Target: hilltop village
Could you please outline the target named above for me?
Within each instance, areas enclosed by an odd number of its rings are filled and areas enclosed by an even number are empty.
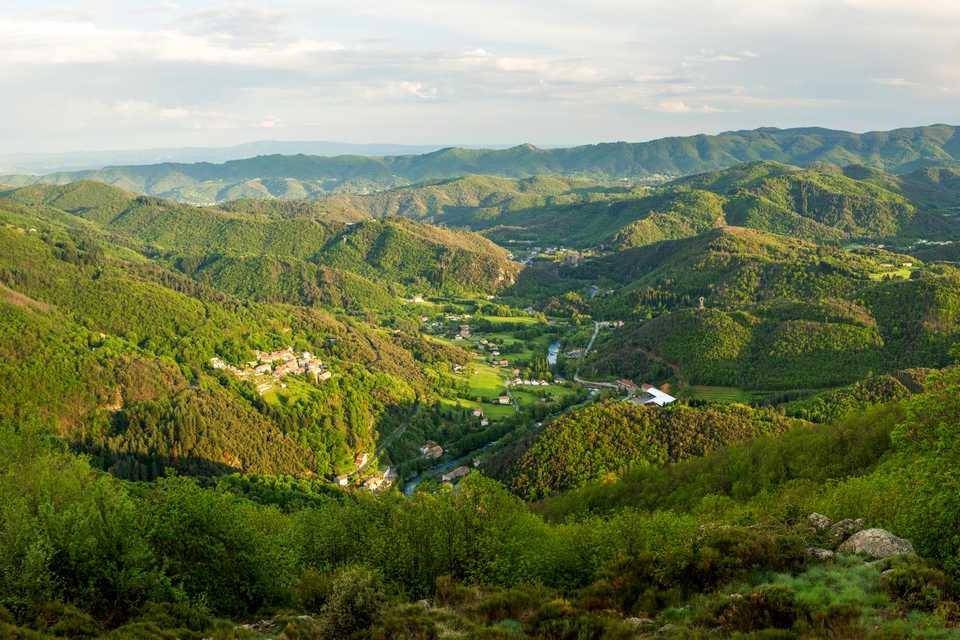
[[[224,370],[243,380],[252,380],[256,383],[258,392],[262,395],[278,384],[285,388],[285,384],[280,382],[285,376],[306,374],[316,383],[328,381],[333,375],[323,362],[307,351],[296,354],[291,346],[282,350],[270,352],[255,351],[255,360],[245,363],[245,367],[241,368],[229,364],[217,357],[210,358],[210,367],[216,370]]]

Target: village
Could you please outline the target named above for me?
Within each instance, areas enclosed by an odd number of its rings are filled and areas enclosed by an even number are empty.
[[[280,381],[286,376],[307,374],[315,383],[325,382],[331,378],[332,374],[321,360],[306,350],[297,355],[291,346],[282,350],[270,352],[254,351],[255,360],[247,362],[244,368],[233,366],[218,357],[210,358],[210,367],[216,370],[224,370],[243,380],[253,380],[257,385],[257,391],[261,396],[272,389],[276,384],[280,384],[281,388],[286,388],[286,384]]]
[[[546,350],[548,367],[555,370],[561,343],[560,334],[555,330],[530,331],[535,326],[551,326],[531,310],[525,315],[499,317],[448,307],[443,316],[419,317],[427,332],[453,344],[459,343],[475,354],[472,362],[451,365],[452,372],[464,378],[467,386],[461,397],[444,401],[451,406],[458,406],[475,420],[476,429],[492,428],[501,421],[523,412],[537,410],[539,416],[596,395],[604,389],[620,393],[630,402],[663,406],[676,401],[668,393],[651,385],[638,385],[627,379],[594,383],[578,379],[569,382],[556,372],[530,366],[531,359]],[[298,352],[290,346],[276,351],[254,351],[254,359],[237,367],[216,356],[209,360],[210,367],[254,383],[261,397],[277,388],[286,389],[288,376],[305,376],[315,384],[329,380],[333,375],[321,359],[307,351]],[[382,443],[375,453],[361,452],[355,454],[352,471],[330,478],[334,485],[372,492],[385,492],[402,481],[401,474],[394,465],[380,471],[381,452],[389,445]],[[483,463],[477,453],[447,461],[451,454],[445,447],[450,445],[428,440],[418,446],[420,459],[432,462],[436,480],[452,486]],[[592,345],[592,340],[583,348],[571,348],[564,355],[569,359],[583,359]],[[595,331],[619,329],[625,324],[619,320],[595,322]],[[417,304],[436,305],[415,295],[409,302]]]

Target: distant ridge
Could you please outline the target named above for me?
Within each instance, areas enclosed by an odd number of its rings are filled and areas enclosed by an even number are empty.
[[[297,141],[264,140],[221,147],[188,147],[90,151],[53,152],[0,154],[0,173],[44,174],[55,172],[101,169],[108,166],[165,163],[223,162],[260,155],[279,154],[303,154],[330,156],[350,154],[375,156],[421,154],[436,150],[450,145],[415,145],[380,143],[350,143],[331,141]]]
[[[802,166],[825,162],[842,166],[857,164],[894,173],[904,173],[929,166],[960,161],[960,130],[953,125],[935,125],[861,134],[818,128],[778,129],[768,128],[719,134],[666,138],[640,143],[615,142],[564,148],[540,149],[528,144],[502,149],[472,149],[448,147],[417,155],[340,155],[336,156],[271,154],[219,163],[170,163],[107,167],[101,170],[58,173],[41,176],[0,176],[0,182],[18,186],[40,181],[61,184],[83,179],[95,180],[130,190],[196,203],[209,203],[242,197],[312,199],[337,192],[366,193],[418,182],[475,174],[515,177],[546,175],[580,176],[601,179],[642,179],[676,177],[723,169],[743,162],[772,161]]]

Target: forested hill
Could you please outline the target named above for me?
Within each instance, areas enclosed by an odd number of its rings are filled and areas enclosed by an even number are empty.
[[[936,125],[862,134],[818,128],[777,129],[772,128],[660,139],[639,143],[616,142],[557,149],[540,149],[530,144],[495,150],[448,148],[426,154],[376,157],[346,156],[269,155],[217,164],[203,163],[106,167],[102,170],[60,173],[42,177],[45,182],[63,183],[89,178],[138,192],[196,202],[211,202],[247,197],[270,198],[306,198],[338,191],[361,192],[468,174],[486,174],[517,177],[554,174],[610,179],[627,178],[673,177],[726,168],[744,161],[771,160],[804,166],[821,161],[839,165],[860,164],[901,174],[936,163],[960,161],[960,137],[955,126]],[[0,177],[0,182],[21,186],[41,179],[28,176]]]
[[[954,219],[960,199],[960,171],[955,167],[930,167],[899,176],[861,165],[840,166],[820,163],[808,169],[773,161],[757,161],[686,177],[655,187],[612,185],[562,176],[518,178],[472,175],[397,188],[374,194],[342,194],[319,200],[316,205],[338,215],[409,218],[473,229],[498,242],[509,245],[516,242],[574,247],[626,248],[695,235],[723,223],[820,241],[922,237],[941,240],[955,236],[959,227]]]
[[[385,285],[412,286],[419,290],[490,291],[511,284],[518,268],[506,251],[477,234],[443,229],[403,219],[384,221],[320,211],[308,203],[238,201],[222,208],[189,206],[153,197],[135,195],[91,180],[63,185],[34,185],[0,193],[0,204],[28,209],[32,215],[99,233],[108,233],[127,246],[160,260],[184,273],[235,295],[249,295],[265,301],[312,305],[320,303],[352,308],[390,305]]]

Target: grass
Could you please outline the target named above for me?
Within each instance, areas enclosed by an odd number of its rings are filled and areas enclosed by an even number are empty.
[[[753,391],[732,387],[694,385],[688,388],[686,394],[689,398],[708,401],[723,402],[734,402],[747,403],[760,398],[764,395],[762,392]]]
[[[529,316],[492,316],[485,315],[477,317],[488,321],[493,324],[520,324],[529,325],[538,324],[541,322],[538,318]]]
[[[302,399],[306,399],[309,395],[315,391],[315,387],[311,384],[302,380],[295,376],[286,376],[278,381],[274,381],[274,385],[272,389],[263,394],[263,400],[268,404],[275,406],[287,406],[295,404]],[[281,383],[287,385],[286,389],[281,387]]]
[[[541,400],[547,394],[551,394],[555,400],[559,400],[571,396],[575,395],[576,391],[568,387],[557,385],[551,385],[543,387],[524,387],[518,386],[513,388],[511,392],[521,406],[522,407],[532,406]]]
[[[516,344],[521,344],[522,350],[505,353],[501,356],[512,361],[516,360],[529,362],[537,353],[546,354],[550,342],[552,338],[549,336],[544,336],[530,340],[522,340],[514,338],[510,332],[496,332],[484,334],[483,337],[501,347],[512,347]]]
[[[469,388],[466,398],[447,398],[441,399],[441,403],[447,406],[454,406],[468,409],[481,408],[487,418],[494,421],[513,416],[515,412],[513,405],[490,404],[505,392],[508,370],[494,367],[478,361],[470,363]],[[478,402],[478,397],[483,402]]]
[[[473,400],[458,398],[451,399],[445,398],[440,401],[443,405],[463,408],[468,409],[481,408],[485,416],[492,421],[496,421],[513,416],[515,412],[513,405],[497,405],[486,403],[479,403]]]
[[[886,278],[901,279],[909,279],[915,269],[910,267],[902,267],[869,274],[869,278],[874,281],[880,281]]]
[[[494,399],[504,393],[507,370],[498,368],[478,362],[471,363],[471,373],[469,381],[469,396],[472,398],[482,398],[488,400]]]

